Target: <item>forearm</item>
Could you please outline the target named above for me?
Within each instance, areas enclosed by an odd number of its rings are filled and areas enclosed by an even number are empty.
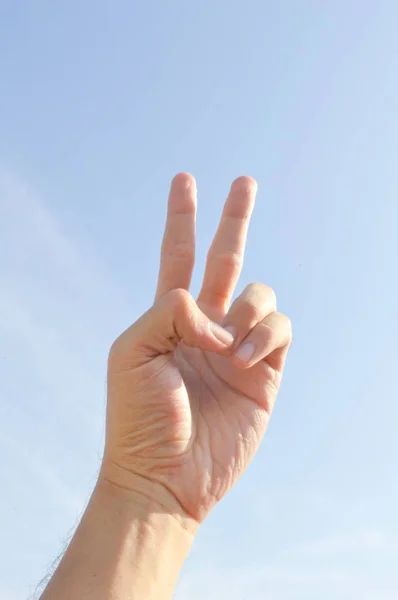
[[[172,596],[181,568],[192,544],[194,528],[178,514],[172,514],[161,505],[141,493],[127,491],[102,479],[98,483],[79,526],[62,560],[42,596],[40,600],[169,600]]]

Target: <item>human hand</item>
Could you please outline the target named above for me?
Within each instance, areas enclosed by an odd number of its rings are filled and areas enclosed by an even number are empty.
[[[232,185],[216,235],[209,251],[202,287],[196,302],[188,292],[194,263],[196,196],[195,180],[189,175],[181,174],[174,178],[170,193],[166,228],[162,246],[161,264],[155,301],[152,307],[114,342],[110,352],[108,366],[108,400],[106,442],[101,476],[127,490],[140,490],[157,501],[160,494],[164,505],[177,503],[188,518],[200,523],[243,473],[257,450],[267,426],[278,391],[291,338],[290,320],[276,311],[275,293],[268,287],[259,283],[249,285],[230,306],[232,296],[241,270],[247,230],[255,199],[257,183],[249,177],[240,177]]]

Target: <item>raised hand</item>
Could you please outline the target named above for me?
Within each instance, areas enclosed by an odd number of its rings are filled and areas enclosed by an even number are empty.
[[[208,254],[202,287],[196,302],[188,291],[194,266],[196,195],[195,181],[189,174],[179,174],[172,181],[156,297],[153,306],[115,341],[110,351],[108,370],[108,402],[106,444],[101,476],[116,485],[148,496],[168,510],[181,509],[186,516],[199,523],[234,484],[245,470],[257,450],[268,423],[277,394],[292,334],[289,318],[277,312],[275,293],[264,284],[256,283],[247,286],[241,295],[231,304],[233,294],[241,270],[248,226],[255,199],[256,183],[251,178],[242,177],[233,182],[217,232]]]

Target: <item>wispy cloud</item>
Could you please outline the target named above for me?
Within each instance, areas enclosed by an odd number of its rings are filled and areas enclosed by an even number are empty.
[[[9,540],[7,554],[0,554],[7,575],[1,597],[19,600],[24,596],[12,585],[26,572],[26,589],[41,579],[45,568],[60,551],[60,541],[73,524],[85,501],[98,461],[103,430],[105,369],[107,347],[120,326],[126,324],[132,313],[123,293],[103,266],[96,250],[67,232],[47,203],[18,177],[0,170],[0,425],[0,448],[5,459],[0,466],[2,481],[6,483],[7,493],[0,500],[3,515],[10,515],[9,520],[3,519],[2,535]],[[223,567],[211,570],[208,560],[203,568],[194,560],[194,570],[189,560],[175,599],[240,600],[313,600],[333,600],[346,597],[368,600],[395,600],[398,581],[394,573],[398,542],[393,535],[381,529],[367,528],[314,539],[309,536],[282,552],[279,546],[274,559],[263,561],[261,551],[251,553],[256,557],[251,567],[247,567],[248,557],[242,555],[242,566],[236,570]],[[264,545],[273,544],[267,536],[267,526],[278,517],[273,513],[281,503],[281,497],[269,497],[266,512],[261,490],[255,492],[254,517],[264,530]],[[331,507],[328,498],[321,494],[306,490],[303,498],[294,497],[294,490],[288,490],[282,503],[314,509],[321,516]],[[42,555],[28,552],[41,543]],[[29,497],[30,511],[23,510]]]
[[[232,600],[263,600],[267,598],[274,600],[307,600],[317,599],[332,600],[345,597],[360,598],[364,600],[394,600],[398,586],[398,578],[393,569],[398,551],[398,539],[387,532],[379,530],[363,530],[355,532],[343,533],[324,539],[302,544],[291,549],[278,559],[262,565],[260,557],[252,567],[244,566],[232,569],[225,568],[214,570],[208,568],[191,572],[188,567],[181,581],[175,600],[186,598],[196,600],[205,597],[209,600],[228,598]],[[381,553],[386,564],[386,570],[378,570],[376,566]],[[365,566],[370,564],[374,565],[371,570]],[[247,562],[242,556],[242,563]],[[264,533],[265,541],[268,536]]]
[[[115,332],[116,315],[128,315],[127,304],[121,292],[102,269],[100,262],[94,258],[96,252],[81,247],[63,231],[49,208],[20,180],[6,172],[0,170],[0,249],[3,259],[0,263],[0,277],[2,293],[0,299],[0,316],[2,368],[7,380],[7,375],[32,372],[46,388],[58,391],[52,398],[52,403],[60,405],[67,401],[69,411],[76,411],[82,414],[94,406],[89,400],[93,390],[98,390],[98,366],[104,369],[107,346]]]
[[[395,550],[398,556],[398,538],[388,532],[374,528],[352,532],[342,533],[323,539],[314,541],[308,544],[303,545],[296,550],[301,555],[329,556],[330,557],[337,556],[341,557],[347,554],[377,553],[383,550]]]
[[[22,548],[30,547],[32,534],[48,541],[52,552],[57,553],[56,545],[73,524],[85,501],[99,461],[103,433],[106,354],[110,342],[131,315],[123,294],[104,267],[94,247],[67,232],[57,219],[51,207],[20,178],[0,168],[0,385],[0,446],[2,455],[9,458],[0,465],[2,480],[7,482],[7,493],[0,502],[12,519],[2,527],[2,534],[11,540],[17,527],[28,519],[22,528],[25,539],[19,541]],[[23,570],[23,556],[13,557],[9,554],[1,558],[3,565],[11,564],[7,575],[12,576],[13,563]],[[37,557],[37,580],[44,574],[38,570],[52,560],[50,555]],[[32,514],[25,510],[19,515],[27,497],[32,511],[37,507],[37,522],[31,524]],[[35,568],[31,557],[26,556],[26,573]],[[51,530],[50,523],[56,524],[57,530]]]

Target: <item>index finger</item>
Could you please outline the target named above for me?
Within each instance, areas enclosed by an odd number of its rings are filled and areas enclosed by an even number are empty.
[[[195,257],[195,230],[196,208],[196,183],[194,177],[187,173],[180,173],[174,177],[171,186],[168,203],[167,220],[162,245],[160,266],[155,300],[174,289],[181,288],[188,290],[191,280]]]

